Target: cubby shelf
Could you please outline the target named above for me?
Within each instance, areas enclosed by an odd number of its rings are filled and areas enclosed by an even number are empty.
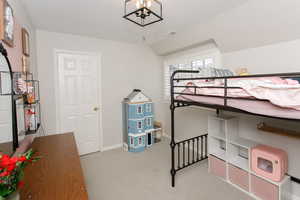
[[[246,171],[249,172],[249,163],[248,159],[246,159],[240,156],[234,156],[236,157],[232,157],[228,159],[228,163],[229,163]]]
[[[256,196],[254,191],[255,186],[254,181],[258,179],[262,181],[266,188],[270,187],[275,187],[278,192],[278,200],[288,200],[290,184],[290,177],[286,176],[281,182],[275,182],[261,176],[252,171],[250,162],[251,156],[251,149],[259,144],[258,143],[244,138],[240,137],[239,132],[239,125],[238,118],[227,116],[222,116],[218,117],[214,116],[210,116],[208,120],[208,154],[214,157],[210,162],[209,167],[213,167],[213,170],[209,169],[213,174],[216,170],[216,175],[221,177],[225,181],[256,199],[262,199]],[[234,183],[233,180],[237,181],[245,180],[241,183]],[[214,162],[220,164],[217,166],[212,166]],[[219,159],[219,162],[214,160]],[[240,176],[236,175],[240,173]]]

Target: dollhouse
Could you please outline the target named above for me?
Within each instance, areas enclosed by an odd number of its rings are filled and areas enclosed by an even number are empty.
[[[153,109],[153,103],[151,99],[144,94],[141,90],[135,89],[128,97],[124,99],[123,104],[123,109],[124,131],[124,144],[127,148],[129,152],[140,152],[144,151],[146,147],[150,147],[154,142],[154,123],[153,116],[154,118]]]

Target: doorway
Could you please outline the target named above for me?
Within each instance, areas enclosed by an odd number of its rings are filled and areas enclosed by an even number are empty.
[[[100,94],[100,63],[99,54],[93,53],[86,53],[67,51],[55,51],[55,54],[57,66],[57,93],[57,121],[60,134],[61,133],[74,132],[78,150],[80,155],[83,155],[95,152],[100,151],[100,141],[102,144],[101,119],[101,111],[100,106],[101,101]]]

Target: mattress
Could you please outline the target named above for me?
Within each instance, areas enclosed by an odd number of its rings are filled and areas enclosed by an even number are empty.
[[[227,106],[246,111],[250,113],[262,115],[267,116],[282,118],[291,119],[300,119],[300,111],[298,110],[287,108],[283,108],[275,105],[267,101],[258,101],[242,99],[243,100],[235,99],[228,99],[227,102]],[[198,102],[207,104],[218,105],[224,105],[224,99],[215,97],[194,96],[190,95],[180,95],[175,98],[178,100],[188,101],[193,102]]]

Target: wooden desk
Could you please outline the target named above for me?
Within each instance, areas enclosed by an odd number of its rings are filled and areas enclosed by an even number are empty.
[[[80,161],[73,133],[66,133],[68,134],[55,135],[36,138],[31,147],[38,152],[34,155],[42,156],[42,159],[33,164],[28,165],[25,171],[25,178],[24,176],[25,185],[21,192],[20,191],[21,200],[88,200],[88,197],[84,181],[84,179]]]

